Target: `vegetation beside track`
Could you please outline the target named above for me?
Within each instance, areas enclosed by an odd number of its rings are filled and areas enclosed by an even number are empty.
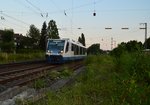
[[[86,72],[85,72],[78,78],[76,80],[75,84],[65,88],[57,92],[51,92],[47,93],[47,97],[35,103],[29,102],[28,101],[26,105],[75,105],[142,105],[149,105],[150,103],[150,98],[149,100],[150,94],[150,62],[149,64],[150,59],[150,55],[146,55],[141,53],[129,53],[125,53],[121,55],[122,56],[116,58],[108,55],[96,56],[88,56],[88,57],[85,62],[87,66],[86,67]]]
[[[17,62],[22,61],[27,61],[31,60],[44,59],[45,57],[45,53],[43,52],[37,52],[35,53],[24,53],[20,54],[6,53],[0,53],[0,64],[7,63]]]

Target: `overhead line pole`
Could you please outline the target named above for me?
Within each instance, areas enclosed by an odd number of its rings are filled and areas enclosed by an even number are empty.
[[[139,29],[144,29],[145,31],[145,46],[144,46],[146,50],[147,46],[147,42],[146,44],[147,36],[147,23],[140,23],[141,26],[142,24],[145,25],[145,28],[141,28]]]

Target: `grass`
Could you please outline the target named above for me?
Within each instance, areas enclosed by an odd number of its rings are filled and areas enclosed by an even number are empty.
[[[34,86],[32,86],[36,89],[40,89],[45,87],[46,85],[46,83],[44,79],[39,79],[34,82]]]
[[[118,58],[114,58],[114,57],[108,55],[94,56],[88,56],[86,60],[85,61],[86,67],[86,71],[77,78],[74,84],[74,85],[69,86],[64,88],[59,91],[55,92],[47,92],[46,97],[34,103],[27,103],[23,105],[149,105],[150,103],[150,62],[149,64],[150,59],[150,55],[146,55],[141,53],[136,53],[128,54],[130,53],[125,53]]]
[[[24,61],[38,59],[42,59],[46,56],[43,55],[45,54],[41,52],[37,53],[32,53],[20,54],[6,53],[0,53],[0,64],[5,63],[16,62],[20,61]]]

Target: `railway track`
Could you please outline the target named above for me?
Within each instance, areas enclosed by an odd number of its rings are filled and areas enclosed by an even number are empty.
[[[13,65],[13,64],[5,66],[2,66],[2,68],[0,68],[0,85],[1,85],[6,88],[5,89],[16,86],[22,86],[27,84],[39,78],[41,78],[47,75],[47,72],[51,70],[58,70],[58,71],[62,69],[62,67],[66,66],[70,69],[76,70],[77,69],[82,66],[82,63],[80,62],[71,63],[59,65],[51,65],[46,63],[41,62],[41,63],[22,64]]]
[[[11,70],[11,71],[15,69],[21,68],[25,68],[35,65],[39,65],[44,64],[47,62],[44,60],[37,60],[35,61],[30,61],[22,62],[12,63],[4,64],[0,64],[0,72]]]

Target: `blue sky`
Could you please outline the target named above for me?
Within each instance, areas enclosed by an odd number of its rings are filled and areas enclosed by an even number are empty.
[[[34,24],[37,28],[41,29],[43,22],[45,21],[48,23],[51,19],[55,20],[57,25],[61,30],[59,30],[60,37],[65,38],[69,38],[77,40],[81,33],[84,33],[86,40],[87,47],[94,43],[101,43],[101,48],[106,50],[111,48],[111,37],[113,37],[114,43],[114,48],[118,43],[122,42],[126,42],[131,40],[144,41],[144,30],[138,29],[145,26],[139,24],[147,22],[148,26],[148,38],[150,31],[149,25],[150,21],[150,0],[1,0],[0,7],[0,17],[4,17],[4,20],[0,18],[0,29],[10,28],[14,29],[14,33],[21,33],[25,36],[29,28],[30,24]],[[129,30],[121,30],[122,27],[129,27]],[[105,27],[111,27],[111,30],[106,30]],[[94,11],[96,12],[96,16],[92,16]],[[47,13],[49,15],[46,17]]]

